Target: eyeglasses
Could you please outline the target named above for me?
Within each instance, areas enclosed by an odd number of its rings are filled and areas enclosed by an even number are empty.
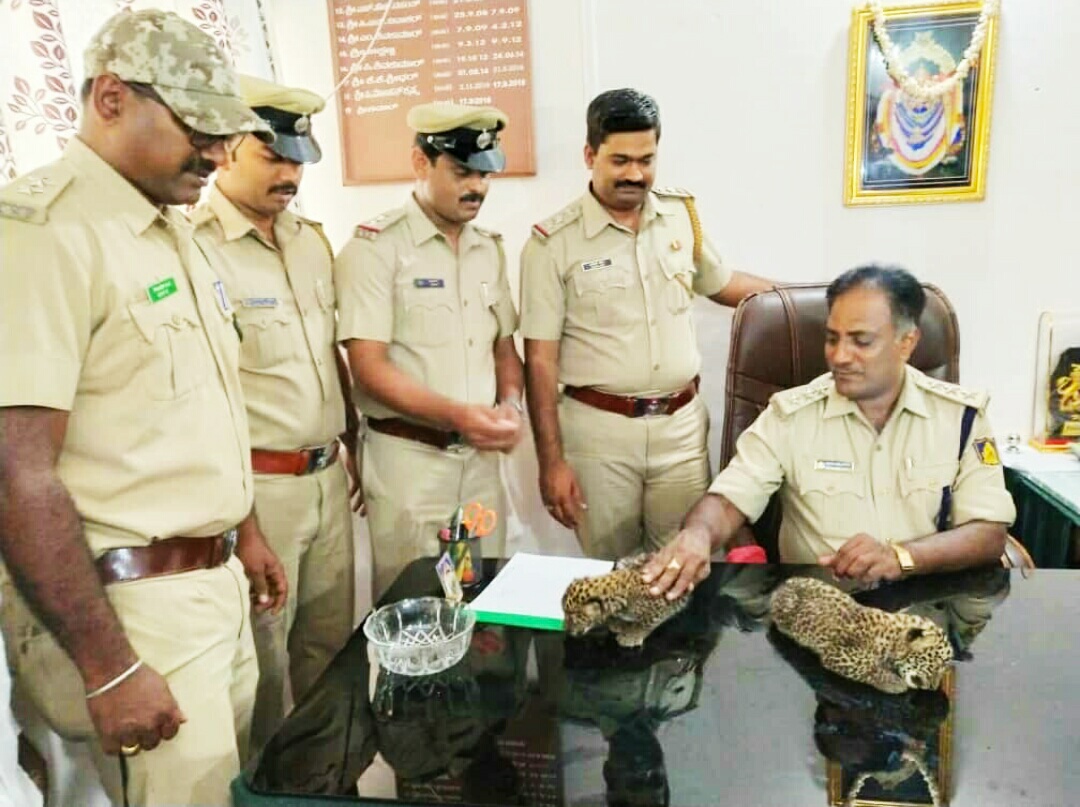
[[[243,133],[227,135],[215,135],[198,132],[179,118],[151,85],[137,82],[124,82],[135,94],[153,101],[165,108],[169,112],[175,123],[184,133],[187,137],[191,146],[199,152],[210,150],[220,144],[228,151],[232,150],[240,141],[244,137]]]

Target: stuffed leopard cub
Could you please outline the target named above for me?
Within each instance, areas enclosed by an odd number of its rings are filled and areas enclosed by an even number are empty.
[[[564,626],[567,633],[578,637],[597,627],[605,627],[613,633],[618,644],[625,647],[640,647],[652,631],[685,608],[690,598],[689,591],[674,601],[650,594],[649,587],[641,578],[641,569],[651,555],[641,554],[618,561],[614,570],[602,576],[577,579],[568,586],[563,596]]]
[[[773,592],[771,606],[773,625],[793,640],[816,653],[825,668],[852,680],[867,684],[887,693],[900,693],[910,689],[936,689],[953,657],[952,648],[944,632],[930,620],[911,614],[887,612],[860,604],[837,588],[817,579],[797,577],[786,580]]]

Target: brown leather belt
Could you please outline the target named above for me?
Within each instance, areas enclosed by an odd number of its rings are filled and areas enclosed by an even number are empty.
[[[120,548],[107,551],[95,560],[100,579],[106,585],[174,574],[201,569],[208,569],[223,565],[232,555],[237,541],[237,531],[233,529],[215,536],[201,537],[177,537],[156,541],[146,546]]]
[[[568,386],[564,387],[564,393],[574,399],[593,407],[632,418],[657,415],[671,415],[678,411],[693,400],[697,393],[700,377],[696,376],[687,386],[678,392],[658,397],[635,397],[616,395],[600,391],[590,387],[580,387]]]
[[[340,443],[335,440],[326,445],[317,448],[294,451],[278,451],[259,449],[252,449],[251,455],[253,472],[259,474],[276,474],[305,475],[322,470],[332,465],[337,460]]]
[[[456,432],[446,431],[413,423],[400,418],[373,419],[368,417],[366,425],[374,431],[393,436],[412,440],[432,446],[442,450],[460,450],[467,446],[461,435]]]

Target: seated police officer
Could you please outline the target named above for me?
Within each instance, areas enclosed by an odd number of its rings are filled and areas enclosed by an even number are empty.
[[[780,492],[783,516],[779,537],[781,562],[820,563],[837,575],[871,582],[916,573],[951,570],[997,561],[1003,551],[1007,527],[1015,517],[985,410],[989,395],[927,377],[907,363],[917,344],[925,294],[919,282],[905,270],[869,265],[844,273],[828,287],[825,356],[831,372],[804,386],[781,392],[738,440],[735,457],[686,517],[681,532],[654,557],[643,573],[655,592],[674,598],[708,575],[710,554],[728,547],[739,527],[760,517],[774,491]]]

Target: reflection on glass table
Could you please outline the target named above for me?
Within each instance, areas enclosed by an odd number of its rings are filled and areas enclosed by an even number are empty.
[[[715,565],[686,610],[652,634],[641,649],[619,648],[608,634],[569,638],[560,633],[478,624],[466,659],[438,675],[408,679],[378,670],[359,630],[235,786],[237,807],[311,807],[334,804],[486,804],[570,807],[813,804],[933,804],[935,795],[956,807],[1030,804],[1045,807],[1073,805],[1079,788],[1080,650],[1073,638],[1080,619],[1080,570],[1039,570],[1029,580],[995,567],[948,575],[913,578],[853,594],[860,602],[890,611],[909,609],[935,620],[947,633],[957,658],[944,690],[887,695],[827,673],[813,655],[769,630],[769,593],[788,576],[821,573],[812,567]],[[409,566],[384,599],[437,594],[432,559]],[[485,580],[497,573],[497,563],[487,559]]]

